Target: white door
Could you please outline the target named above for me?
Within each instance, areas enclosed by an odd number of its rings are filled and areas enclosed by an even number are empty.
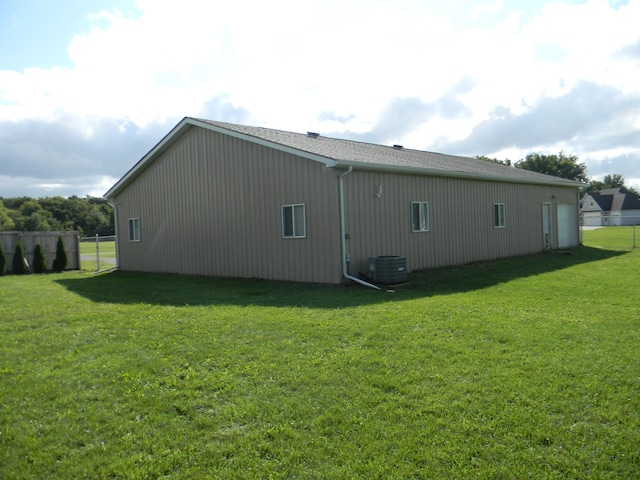
[[[576,216],[573,205],[569,204],[558,204],[557,208],[558,230],[558,248],[564,248],[576,245]]]
[[[552,248],[552,240],[551,233],[552,229],[551,216],[551,203],[543,203],[542,207],[543,227],[543,246],[544,250],[548,250]]]

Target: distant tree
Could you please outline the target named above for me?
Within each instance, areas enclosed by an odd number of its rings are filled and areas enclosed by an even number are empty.
[[[485,156],[476,156],[475,158],[493,163],[501,164],[507,166],[511,166],[512,164],[510,159],[501,160],[496,158],[492,158]]]
[[[112,231],[111,225],[110,211],[106,211],[102,206],[93,204],[84,219],[84,226],[86,234],[92,236],[96,234],[101,236],[110,235],[110,231]]]
[[[13,198],[3,198],[3,202],[6,207],[11,210],[15,210],[19,209],[22,204],[27,201],[32,200],[31,198],[27,197],[17,197]]]
[[[34,255],[33,259],[32,266],[34,273],[44,273],[47,269],[46,260],[44,252],[40,244],[36,244],[34,251]]]
[[[62,272],[66,268],[67,264],[67,256],[66,252],[64,248],[64,243],[61,237],[59,235],[56,248],[56,254],[55,258],[53,262],[53,270],[56,272]]]
[[[0,246],[0,276],[4,274],[6,270],[6,257],[3,250],[1,243]]]
[[[603,180],[602,185],[602,189],[619,188],[625,187],[624,182],[624,177],[619,174],[615,174],[611,175],[606,175]]]
[[[115,233],[114,213],[112,208],[105,200],[88,196],[86,200],[90,206],[83,218],[84,222],[83,227],[86,235],[91,236],[97,234],[101,236],[112,235]]]
[[[578,157],[574,155],[567,156],[562,151],[557,155],[547,155],[535,153],[528,154],[525,158],[515,163],[514,167],[545,174],[583,182],[587,182],[586,167],[584,163],[578,163]]]
[[[588,193],[596,193],[601,191],[607,189],[619,188],[632,193],[639,194],[634,188],[625,186],[624,176],[617,174],[613,174],[611,175],[606,175],[602,181],[591,179],[589,188],[587,190]]]
[[[27,271],[25,263],[24,253],[22,245],[18,242],[15,248],[12,263],[13,273],[18,275],[21,274],[25,274]]]
[[[28,216],[24,218],[23,227],[24,231],[34,232],[43,231],[50,231],[51,227],[48,222],[43,213],[45,211],[38,211],[40,212],[35,212]]]
[[[114,210],[105,199],[93,197],[80,198],[76,196],[65,198],[59,196],[42,198],[35,200],[29,197],[7,198],[0,197],[0,230],[35,231],[77,230],[81,236],[93,236],[97,233],[102,236],[115,234]]]
[[[52,216],[50,223],[56,224],[60,230],[73,230],[73,224],[72,213],[70,208],[71,201],[60,196],[53,197],[41,198],[38,201],[43,210],[47,211]]]
[[[22,214],[26,217],[30,216],[34,213],[39,213],[43,212],[43,208],[40,205],[37,200],[29,199],[24,201],[19,208]]]
[[[22,215],[19,210],[8,209],[7,214],[11,223],[14,226],[11,230],[22,231],[22,224],[24,220]],[[4,228],[4,230],[10,230],[9,228]]]
[[[9,231],[13,229],[13,220],[9,217],[7,208],[4,204],[2,198],[0,198],[0,231]]]
[[[597,193],[604,189],[603,184],[604,186],[603,182],[597,180],[591,179],[590,179],[588,188],[586,190],[587,193]]]

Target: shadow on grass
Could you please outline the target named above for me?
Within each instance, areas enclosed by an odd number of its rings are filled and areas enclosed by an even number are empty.
[[[259,280],[233,279],[163,274],[151,274],[115,271],[90,277],[62,279],[55,281],[71,292],[100,303],[170,305],[170,306],[225,305],[278,307],[289,306],[313,308],[339,308],[465,292],[485,288],[516,279],[543,274],[585,263],[604,260],[629,253],[588,247],[577,247],[568,251],[544,254],[538,254],[459,266],[411,272],[408,283],[394,288],[395,293],[374,290],[355,284],[335,286]]]

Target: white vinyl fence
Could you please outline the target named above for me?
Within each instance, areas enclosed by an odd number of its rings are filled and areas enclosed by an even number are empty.
[[[97,235],[93,237],[86,237],[80,238],[80,242],[83,243],[82,251],[80,257],[82,261],[95,261],[96,265],[95,270],[98,271],[111,269],[117,267],[116,248],[116,236],[101,236]],[[87,248],[87,244],[95,245],[95,248]]]

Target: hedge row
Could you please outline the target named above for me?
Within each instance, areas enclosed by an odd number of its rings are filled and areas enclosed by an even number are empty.
[[[25,258],[22,245],[18,242],[15,247],[12,264],[14,274],[22,274],[29,273],[29,265]],[[58,237],[56,249],[56,255],[52,266],[54,272],[61,272],[67,267],[68,260],[62,237]],[[33,273],[42,273],[47,271],[47,267],[44,252],[40,244],[37,244],[34,249],[33,264]],[[1,244],[0,247],[0,276],[6,272],[6,256],[3,251]]]

